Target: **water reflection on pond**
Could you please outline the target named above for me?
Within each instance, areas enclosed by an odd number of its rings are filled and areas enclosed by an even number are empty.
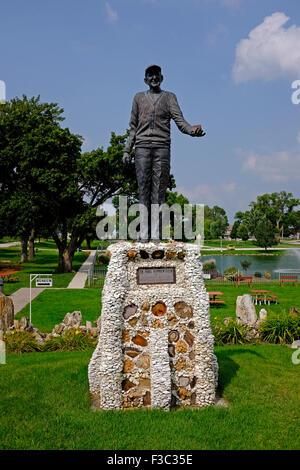
[[[215,260],[218,272],[223,273],[224,270],[230,267],[234,266],[239,270],[245,272],[239,262],[246,260],[252,263],[247,270],[247,274],[252,275],[256,272],[261,272],[263,275],[266,271],[271,273],[273,279],[278,277],[278,273],[274,273],[275,270],[282,269],[300,269],[300,250],[294,249],[292,250],[287,250],[284,254],[276,255],[223,255],[215,256],[212,251],[211,255],[205,255],[201,256],[202,263],[206,261],[214,259]]]

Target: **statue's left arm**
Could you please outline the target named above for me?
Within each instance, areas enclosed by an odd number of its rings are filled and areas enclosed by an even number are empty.
[[[198,136],[203,137],[205,134],[202,129],[201,125],[197,125],[193,126],[191,125],[184,119],[183,114],[178,103],[176,95],[173,93],[169,93],[170,97],[169,98],[169,106],[171,118],[174,120],[179,130],[183,133],[193,136]]]

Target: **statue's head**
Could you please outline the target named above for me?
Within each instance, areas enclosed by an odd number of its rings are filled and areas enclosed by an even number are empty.
[[[151,90],[155,91],[160,89],[160,84],[161,84],[163,80],[163,76],[161,73],[161,68],[157,65],[151,65],[145,69],[145,76],[144,80],[146,84],[150,87]]]

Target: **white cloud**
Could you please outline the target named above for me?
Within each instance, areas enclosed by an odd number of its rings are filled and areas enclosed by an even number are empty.
[[[250,173],[254,175],[256,179],[265,182],[273,182],[284,183],[294,181],[300,181],[300,151],[283,151],[266,154],[259,154],[258,152],[238,150],[239,157],[243,160],[242,169],[244,173]]]
[[[113,10],[113,9],[108,1],[105,4],[107,16],[109,21],[112,23],[114,23],[118,21],[118,15],[117,11]]]
[[[183,194],[188,199],[190,203],[194,204],[198,203],[199,204],[215,204],[217,197],[211,185],[205,184],[201,184],[193,188],[179,187],[175,189],[179,194]]]
[[[200,2],[211,3],[209,4],[215,3],[219,3],[224,6],[228,8],[238,8],[242,5],[241,4],[245,2],[245,0],[200,0]]]
[[[236,83],[240,83],[255,79],[263,79],[267,81],[275,78],[286,77],[292,77],[296,78],[300,76],[300,27],[293,25],[289,27],[283,27],[291,19],[281,12],[277,12],[265,18],[263,22],[251,31],[247,39],[243,39],[237,44],[236,51],[235,63],[233,67],[233,77]]]
[[[4,81],[0,80],[0,102],[5,102],[6,98],[6,86]]]

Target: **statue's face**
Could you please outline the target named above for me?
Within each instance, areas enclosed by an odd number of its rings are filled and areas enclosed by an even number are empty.
[[[145,78],[145,82],[150,88],[151,89],[155,90],[160,88],[160,85],[163,80],[163,77],[158,69],[153,68],[148,71]]]

